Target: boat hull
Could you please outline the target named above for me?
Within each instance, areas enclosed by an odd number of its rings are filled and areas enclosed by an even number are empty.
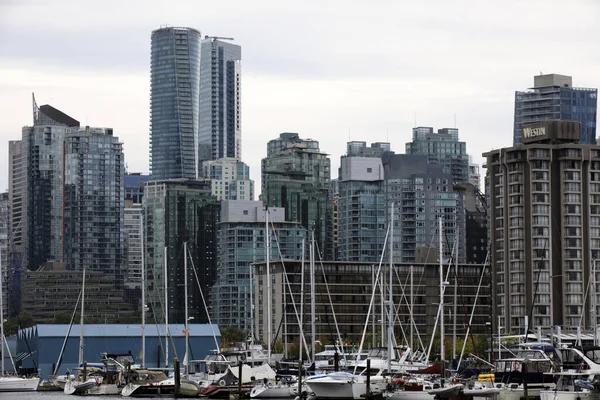
[[[586,390],[581,391],[547,390],[541,390],[540,393],[540,400],[596,400],[600,399],[600,392],[593,392]]]
[[[250,392],[250,398],[285,398],[295,396],[291,386],[287,384],[261,384],[252,388]]]
[[[168,380],[160,382],[139,385],[131,383],[125,386],[122,390],[121,395],[125,397],[150,397],[171,396],[175,396],[175,386],[173,378]],[[199,393],[199,388],[197,384],[190,381],[182,380],[180,383],[179,397],[197,397]]]
[[[19,392],[36,391],[38,387],[40,380],[39,378],[31,378],[9,377],[0,377],[0,392]]]
[[[334,379],[328,376],[307,380],[306,383],[317,399],[361,399],[365,398],[367,389],[366,382],[362,380],[350,380]],[[381,377],[371,377],[370,388],[371,393],[381,393],[385,389],[387,385]]]
[[[436,396],[430,394],[426,391],[414,391],[398,390],[388,395],[388,400],[433,400]]]
[[[87,380],[84,382],[79,382],[75,380],[70,380],[66,382],[63,392],[70,395],[116,395],[120,394],[121,390],[116,384],[111,384],[101,383],[92,378]]]

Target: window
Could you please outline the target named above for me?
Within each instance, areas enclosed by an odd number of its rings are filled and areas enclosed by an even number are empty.
[[[248,215],[249,214],[248,210],[243,210],[243,215]]]
[[[372,168],[367,168],[367,173],[372,173]]]

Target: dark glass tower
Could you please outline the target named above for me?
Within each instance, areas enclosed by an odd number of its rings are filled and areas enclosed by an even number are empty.
[[[241,159],[241,47],[218,39],[233,40],[229,38],[207,37],[202,41],[201,48],[200,116],[199,139],[199,165],[204,161],[225,158],[232,158]]]
[[[151,43],[151,79],[150,166],[153,180],[182,178],[193,179],[197,178],[198,164],[197,160],[200,74],[200,32],[190,28],[166,27],[152,32]]]
[[[522,125],[550,120],[556,120],[577,121],[581,123],[581,135],[580,144],[596,144],[597,93],[598,89],[586,88],[572,88],[572,77],[555,74],[534,76],[534,87],[526,91],[515,91],[514,133],[513,145],[522,145]]]

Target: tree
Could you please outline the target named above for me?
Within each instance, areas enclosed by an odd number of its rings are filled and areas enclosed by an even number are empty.
[[[224,348],[230,347],[234,347],[235,343],[245,341],[247,336],[246,332],[234,326],[228,326],[220,329],[221,335],[221,347]]]
[[[16,335],[19,329],[27,328],[36,325],[31,314],[25,312],[21,312],[17,317],[8,318],[4,324],[5,337],[6,336]]]

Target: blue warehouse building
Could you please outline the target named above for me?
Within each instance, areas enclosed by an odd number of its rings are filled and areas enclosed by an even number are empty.
[[[17,357],[21,362],[21,370],[38,371],[44,380],[52,375],[53,364],[57,363],[62,346],[69,330],[69,324],[45,324],[19,330],[17,340]],[[84,329],[84,362],[101,362],[103,353],[116,354],[123,354],[131,352],[137,365],[141,363],[142,340],[141,324],[85,324]],[[217,325],[201,324],[190,324],[190,350],[189,359],[202,359],[210,352],[220,346],[220,332]],[[152,324],[145,327],[146,346],[145,351],[145,366],[149,368],[165,366],[165,326]],[[78,365],[80,325],[73,325],[69,333],[58,374],[62,374]],[[169,366],[172,367],[172,358],[185,359],[185,324],[170,324],[168,343]]]

